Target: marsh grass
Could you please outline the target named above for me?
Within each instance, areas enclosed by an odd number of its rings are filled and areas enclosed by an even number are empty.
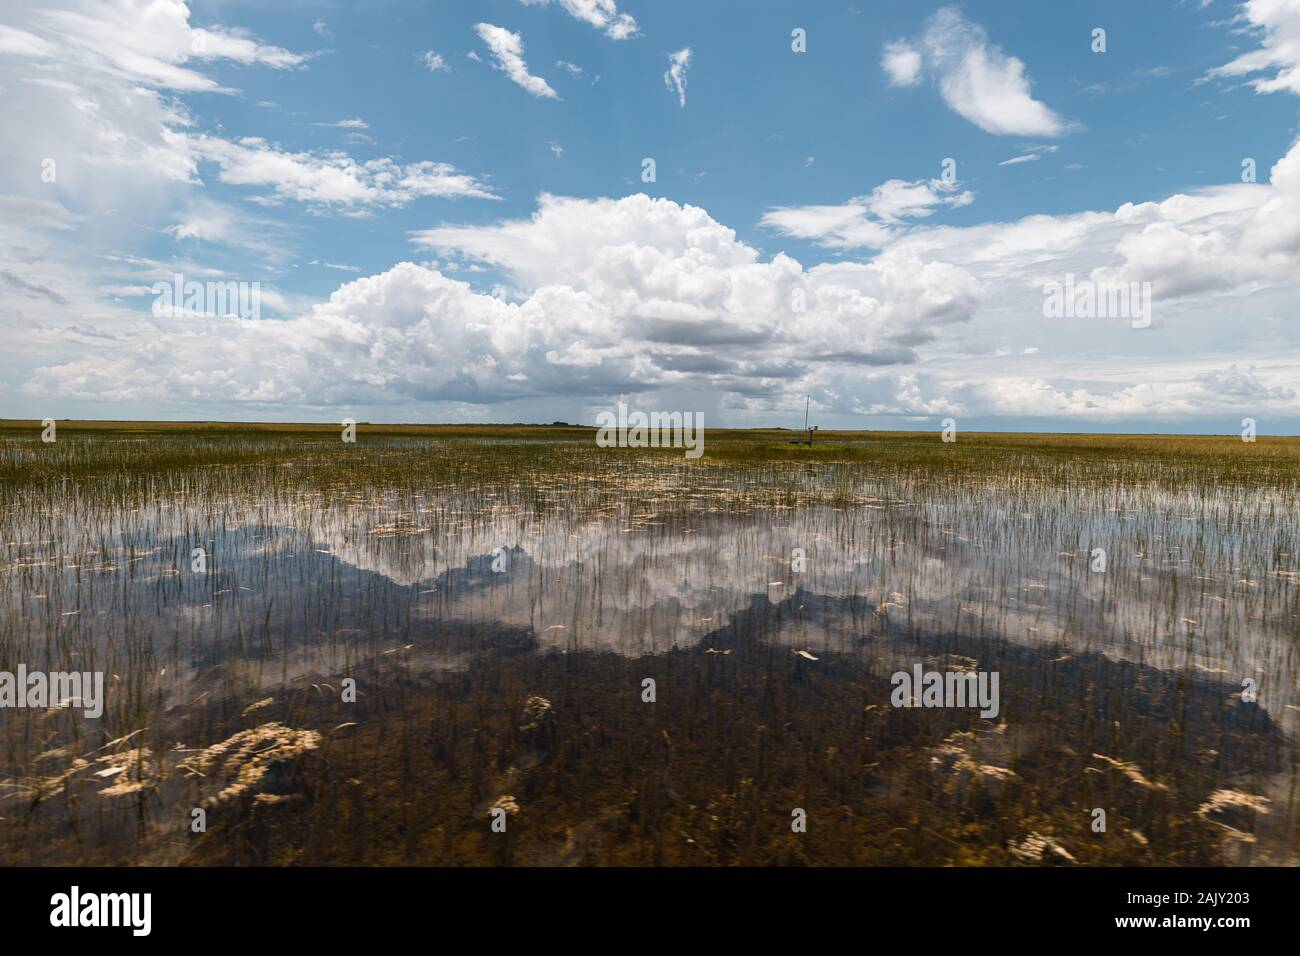
[[[705,458],[687,462],[678,450],[595,448],[593,429],[526,426],[359,426],[357,444],[342,444],[337,426],[60,423],[56,443],[41,444],[39,422],[0,426],[0,669],[104,670],[108,706],[98,722],[71,710],[0,710],[0,858],[13,863],[1096,863],[1293,862],[1296,855],[1296,636],[1300,629],[1300,439],[963,434],[951,445],[932,434],[820,432],[813,447],[789,444],[793,432],[709,430]],[[992,724],[964,712],[895,710],[888,705],[890,670],[952,657],[1003,671],[1004,713]],[[257,739],[271,749],[254,763],[200,757],[223,744],[236,756]],[[508,839],[489,833],[487,808],[512,796]],[[519,730],[530,696],[553,704],[537,728]],[[189,833],[189,809],[209,806],[208,833]],[[1087,829],[1095,806],[1109,808],[1106,836]],[[791,808],[809,810],[809,833],[790,832]],[[640,680],[659,680],[659,702],[640,703]],[[1108,572],[1088,572],[1091,548],[1107,549]],[[192,548],[208,551],[208,573],[190,572]],[[1241,701],[1242,678],[1258,681],[1259,704]],[[358,681],[357,703],[339,700],[343,677]],[[510,556],[509,574],[490,570],[496,548]],[[792,571],[791,549],[807,550],[809,569]]]

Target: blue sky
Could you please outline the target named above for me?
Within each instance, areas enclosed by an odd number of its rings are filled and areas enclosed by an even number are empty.
[[[953,416],[966,428],[1234,432],[1248,415],[1265,434],[1300,427],[1296,323],[1300,0],[965,4],[503,0],[409,3],[18,0],[0,13],[1,288],[9,352],[1,361],[0,414],[12,417],[586,421],[621,399],[649,409],[700,410],[715,424],[798,424],[807,395],[826,427],[923,428]],[[1146,329],[1115,315],[1062,321],[1045,316],[1043,285],[1068,275],[1093,284],[1151,283],[1154,319]],[[261,316],[158,314],[154,282],[185,278],[259,283]],[[1256,182],[1242,182],[1242,160],[1255,160]],[[792,30],[805,30],[806,52],[792,51]]]

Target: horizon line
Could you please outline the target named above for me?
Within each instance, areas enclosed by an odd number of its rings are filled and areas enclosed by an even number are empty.
[[[259,429],[285,431],[338,429],[343,421],[258,421],[191,419],[93,419],[55,418],[50,420],[62,426],[90,430],[110,430],[114,428],[160,426],[164,427],[199,426],[215,430]],[[377,422],[354,420],[357,426],[382,429],[452,428],[457,429],[507,429],[514,428],[599,430],[601,426],[566,422]],[[1093,431],[1027,430],[1005,431],[973,428],[959,432],[966,435],[995,435],[1018,436],[1184,438],[1240,438],[1240,432],[1209,433],[1175,432],[1099,432]],[[933,428],[818,428],[815,435],[868,434],[929,434]],[[775,431],[805,434],[804,428],[776,425],[708,426],[708,431],[753,432]],[[0,430],[37,429],[42,427],[44,419],[16,419],[0,418]],[[1300,435],[1257,433],[1256,437],[1291,439]]]

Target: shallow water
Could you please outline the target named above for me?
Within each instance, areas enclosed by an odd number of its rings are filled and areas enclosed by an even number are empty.
[[[393,478],[385,471],[367,483],[305,488],[294,477],[333,446],[298,442],[248,480],[227,483],[209,474],[154,483],[102,475],[22,487],[6,504],[0,527],[0,615],[4,665],[107,672],[109,702],[99,727],[42,720],[29,712],[0,712],[10,751],[2,775],[17,793],[34,757],[85,736],[115,738],[227,696],[241,707],[283,689],[396,667],[424,679],[472,669],[482,653],[610,652],[631,657],[710,645],[740,627],[761,630],[762,641],[812,655],[868,653],[902,669],[921,659],[908,650],[908,637],[941,635],[955,651],[994,642],[1051,652],[1044,661],[1086,654],[1184,676],[1230,701],[1253,680],[1259,708],[1289,741],[1298,715],[1296,508],[1280,491],[1208,488],[1193,495],[1150,482],[1052,484],[975,479],[931,487],[922,476],[853,464],[752,468],[686,468],[657,459],[609,459],[610,467],[568,475],[522,468],[496,482]],[[401,454],[476,454],[482,443],[398,439],[375,444]],[[1255,784],[1286,804],[1287,773],[1272,772]],[[1105,572],[1089,569],[1094,547],[1106,550]],[[195,547],[205,549],[206,570],[190,567]],[[1002,683],[1004,702],[1028,689]],[[890,685],[880,681],[878,704],[888,705]],[[108,445],[99,438],[84,450],[102,453]]]

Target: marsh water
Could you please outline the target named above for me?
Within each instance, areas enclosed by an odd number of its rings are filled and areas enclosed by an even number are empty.
[[[99,721],[68,709],[0,711],[0,814],[12,860],[28,860],[42,840],[62,848],[64,863],[98,844],[100,862],[186,862],[195,834],[183,826],[192,805],[219,811],[243,766],[213,768],[226,753],[256,754],[241,732],[283,749],[283,760],[264,760],[233,795],[265,815],[273,802],[307,799],[283,768],[387,719],[386,709],[528,658],[612,661],[653,677],[657,661],[770,660],[767,681],[813,681],[856,711],[891,711],[889,674],[921,664],[942,670],[1002,671],[1000,717],[902,727],[934,788],[959,772],[988,798],[952,806],[953,829],[969,814],[1004,814],[997,804],[1055,740],[1059,720],[1101,728],[1069,747],[1072,774],[1107,778],[1112,821],[1179,812],[1192,824],[1139,862],[1177,862],[1182,840],[1216,863],[1295,862],[1300,517],[1292,485],[1248,475],[1221,476],[1132,451],[1105,460],[990,455],[928,467],[912,445],[828,448],[752,462],[742,452],[696,461],[562,440],[372,437],[353,446],[316,436],[220,438],[167,434],[65,436],[54,449],[26,436],[6,436],[0,540],[0,670],[103,671],[107,702]],[[1150,853],[1152,821],[1098,832],[1089,825],[1091,790],[1046,826],[1002,836],[981,862],[1076,863],[1087,858],[1079,842],[1108,838]],[[1160,719],[1125,728],[1148,692],[1162,701]],[[670,709],[683,702],[662,696],[644,707]],[[608,701],[572,701],[596,715]]]

